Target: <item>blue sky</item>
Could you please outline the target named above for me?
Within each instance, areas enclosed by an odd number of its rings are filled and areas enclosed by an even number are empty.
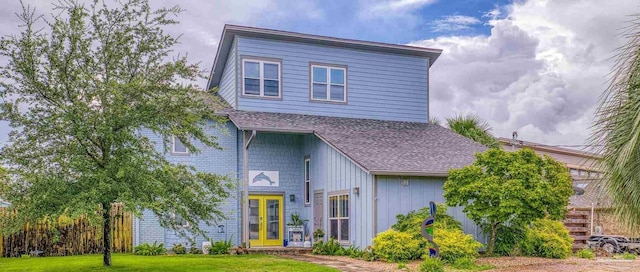
[[[627,25],[628,15],[640,13],[640,4],[635,0],[602,1],[598,0],[566,1],[541,0],[493,1],[467,0],[456,1],[434,0],[336,0],[314,1],[284,0],[152,0],[155,7],[179,5],[186,10],[177,18],[182,24],[166,29],[170,33],[176,35],[182,34],[182,44],[175,48],[176,53],[187,54],[192,62],[200,62],[202,69],[210,69],[223,26],[227,23],[285,30],[330,36],[444,49],[442,54],[430,70],[430,114],[441,119],[461,114],[476,114],[492,126],[494,135],[508,138],[513,131],[518,131],[521,139],[549,144],[583,144],[590,134],[590,127],[598,98],[606,88],[615,50],[625,42],[619,30]],[[8,0],[0,11],[0,35],[17,33],[19,23],[13,13],[21,8],[18,0]],[[52,6],[49,1],[23,0],[48,15]],[[0,143],[6,141],[8,126],[0,121]],[[0,66],[7,60],[0,58]],[[204,87],[205,79],[198,84]]]
[[[391,13],[387,15],[369,14],[361,2],[355,1],[323,1],[318,7],[322,7],[322,15],[317,17],[309,16],[307,20],[294,20],[286,22],[278,21],[271,21],[261,24],[261,27],[274,28],[291,31],[346,38],[358,39],[401,44],[424,39],[433,38],[444,35],[490,35],[491,26],[486,23],[490,18],[487,14],[492,11],[504,7],[512,1],[462,0],[458,1],[396,1],[397,5],[395,9],[391,7],[385,7],[385,3],[390,6],[395,3],[391,1],[384,1],[377,4],[369,2],[368,7],[374,10],[369,13],[376,13],[376,4],[381,6],[379,13]]]

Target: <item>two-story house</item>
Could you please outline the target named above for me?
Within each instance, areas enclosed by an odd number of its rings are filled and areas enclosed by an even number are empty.
[[[474,162],[474,153],[485,150],[482,146],[438,125],[429,124],[429,70],[442,50],[337,38],[241,26],[225,25],[207,88],[218,87],[218,94],[228,105],[228,109],[220,112],[230,119],[224,130],[210,130],[217,137],[222,149],[205,149],[201,154],[192,155],[176,140],[169,155],[171,161],[194,165],[198,170],[230,175],[237,178],[239,184],[233,198],[228,199],[222,207],[228,217],[207,230],[215,240],[231,238],[236,245],[246,242],[252,247],[267,246],[282,246],[290,216],[295,213],[307,220],[307,234],[319,229],[346,245],[350,244],[363,248],[369,245],[376,234],[390,228],[398,215],[427,206],[430,201],[444,202],[442,187],[449,169],[462,167]],[[145,212],[134,224],[134,244],[164,242],[167,246],[187,240],[176,236],[175,232],[161,228],[152,214]],[[462,222],[466,232],[483,241],[483,236],[475,224],[462,213],[461,208],[449,208],[448,212]],[[199,246],[204,239],[196,236]]]

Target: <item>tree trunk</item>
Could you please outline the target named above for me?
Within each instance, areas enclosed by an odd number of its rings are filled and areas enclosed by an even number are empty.
[[[111,266],[111,218],[110,214],[111,208],[111,203],[107,204],[103,204],[103,261],[103,266]]]
[[[489,242],[488,249],[488,254],[489,256],[493,256],[494,250],[495,241],[497,229],[499,223],[493,223],[491,226],[492,228]]]

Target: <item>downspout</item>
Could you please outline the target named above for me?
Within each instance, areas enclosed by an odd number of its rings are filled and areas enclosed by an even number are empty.
[[[249,220],[248,222],[249,206],[248,200],[249,192],[248,187],[249,183],[248,158],[248,148],[251,143],[256,135],[256,131],[252,130],[250,135],[247,138],[247,131],[243,129],[243,180],[242,205],[242,241],[245,245],[246,249],[250,247],[249,240]]]
[[[377,206],[378,208],[377,201],[377,195],[378,197],[377,186],[378,176],[376,175],[372,175],[373,177],[373,235],[372,239],[376,237],[377,231],[377,216],[378,218],[377,211]]]

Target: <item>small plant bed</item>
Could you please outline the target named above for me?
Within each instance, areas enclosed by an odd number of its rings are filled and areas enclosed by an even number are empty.
[[[56,257],[32,258],[0,258],[0,270],[8,272],[13,271],[131,271],[235,271],[280,271],[331,272],[338,270],[318,265],[266,255],[246,255],[236,256],[222,255],[218,256],[198,255],[177,255],[147,256],[123,254],[113,254],[113,267],[106,268],[101,265],[102,255],[91,255]]]

